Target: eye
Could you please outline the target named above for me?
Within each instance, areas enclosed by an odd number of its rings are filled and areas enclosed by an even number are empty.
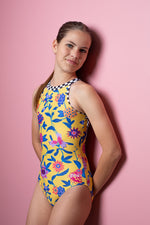
[[[73,48],[73,45],[68,43],[68,44],[65,45],[69,48]]]
[[[80,52],[83,53],[87,53],[87,50],[83,49],[80,49]]]

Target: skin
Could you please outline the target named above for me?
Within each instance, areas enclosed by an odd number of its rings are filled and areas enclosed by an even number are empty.
[[[86,113],[89,119],[98,140],[102,147],[103,151],[93,177],[94,191],[94,195],[96,195],[107,181],[111,175],[121,156],[121,151],[120,146],[104,107],[104,106],[99,96],[96,92],[93,87],[81,81],[72,84],[70,92],[70,101],[72,106],[78,110]],[[53,207],[49,204],[38,183],[37,183],[29,209],[26,225],[83,225],[89,214],[91,207],[91,196],[87,186],[78,186],[71,188],[64,193]],[[53,51],[56,56],[54,70],[54,74],[51,80],[51,85],[56,86],[66,82],[76,77],[76,71],[82,66],[86,59],[91,43],[91,39],[88,33],[77,30],[73,30],[68,32],[66,36],[58,43],[54,39],[52,46]],[[37,115],[33,106],[32,131],[32,140],[33,146],[38,157],[41,161],[41,145],[39,135],[39,129]]]

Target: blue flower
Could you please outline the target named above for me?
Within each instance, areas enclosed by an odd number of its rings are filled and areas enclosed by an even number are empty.
[[[44,101],[47,102],[47,101],[52,99],[52,94],[50,95],[47,94],[49,93],[46,93]]]
[[[65,192],[65,189],[63,187],[59,186],[58,189],[58,193],[57,193],[59,197]]]
[[[65,95],[63,94],[61,94],[58,100],[58,105],[59,107],[63,104],[65,99]]]
[[[39,113],[38,116],[38,123],[41,124],[44,118],[43,118],[42,114]]]
[[[46,186],[45,183],[43,183],[44,187],[44,191],[46,191],[46,192],[50,190],[49,187],[49,185]]]

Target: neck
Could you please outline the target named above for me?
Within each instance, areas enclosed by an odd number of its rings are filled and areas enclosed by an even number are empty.
[[[77,77],[76,74],[77,73],[68,74],[70,73],[61,73],[63,72],[59,73],[55,71],[54,71],[51,81],[51,85],[53,86],[57,86],[67,82],[70,80],[71,80]]]

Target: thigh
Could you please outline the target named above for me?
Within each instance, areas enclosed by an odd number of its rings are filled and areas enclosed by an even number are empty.
[[[90,212],[91,208],[91,204],[92,200],[91,199],[91,195],[89,190],[88,187],[83,185],[84,186],[76,186],[69,189],[63,194],[55,205],[51,214],[50,219],[48,225],[83,225],[87,218]]]
[[[26,225],[47,225],[49,220],[52,209],[52,207],[48,201],[41,188],[39,183],[37,183],[34,191],[32,199],[30,205],[27,217]]]

